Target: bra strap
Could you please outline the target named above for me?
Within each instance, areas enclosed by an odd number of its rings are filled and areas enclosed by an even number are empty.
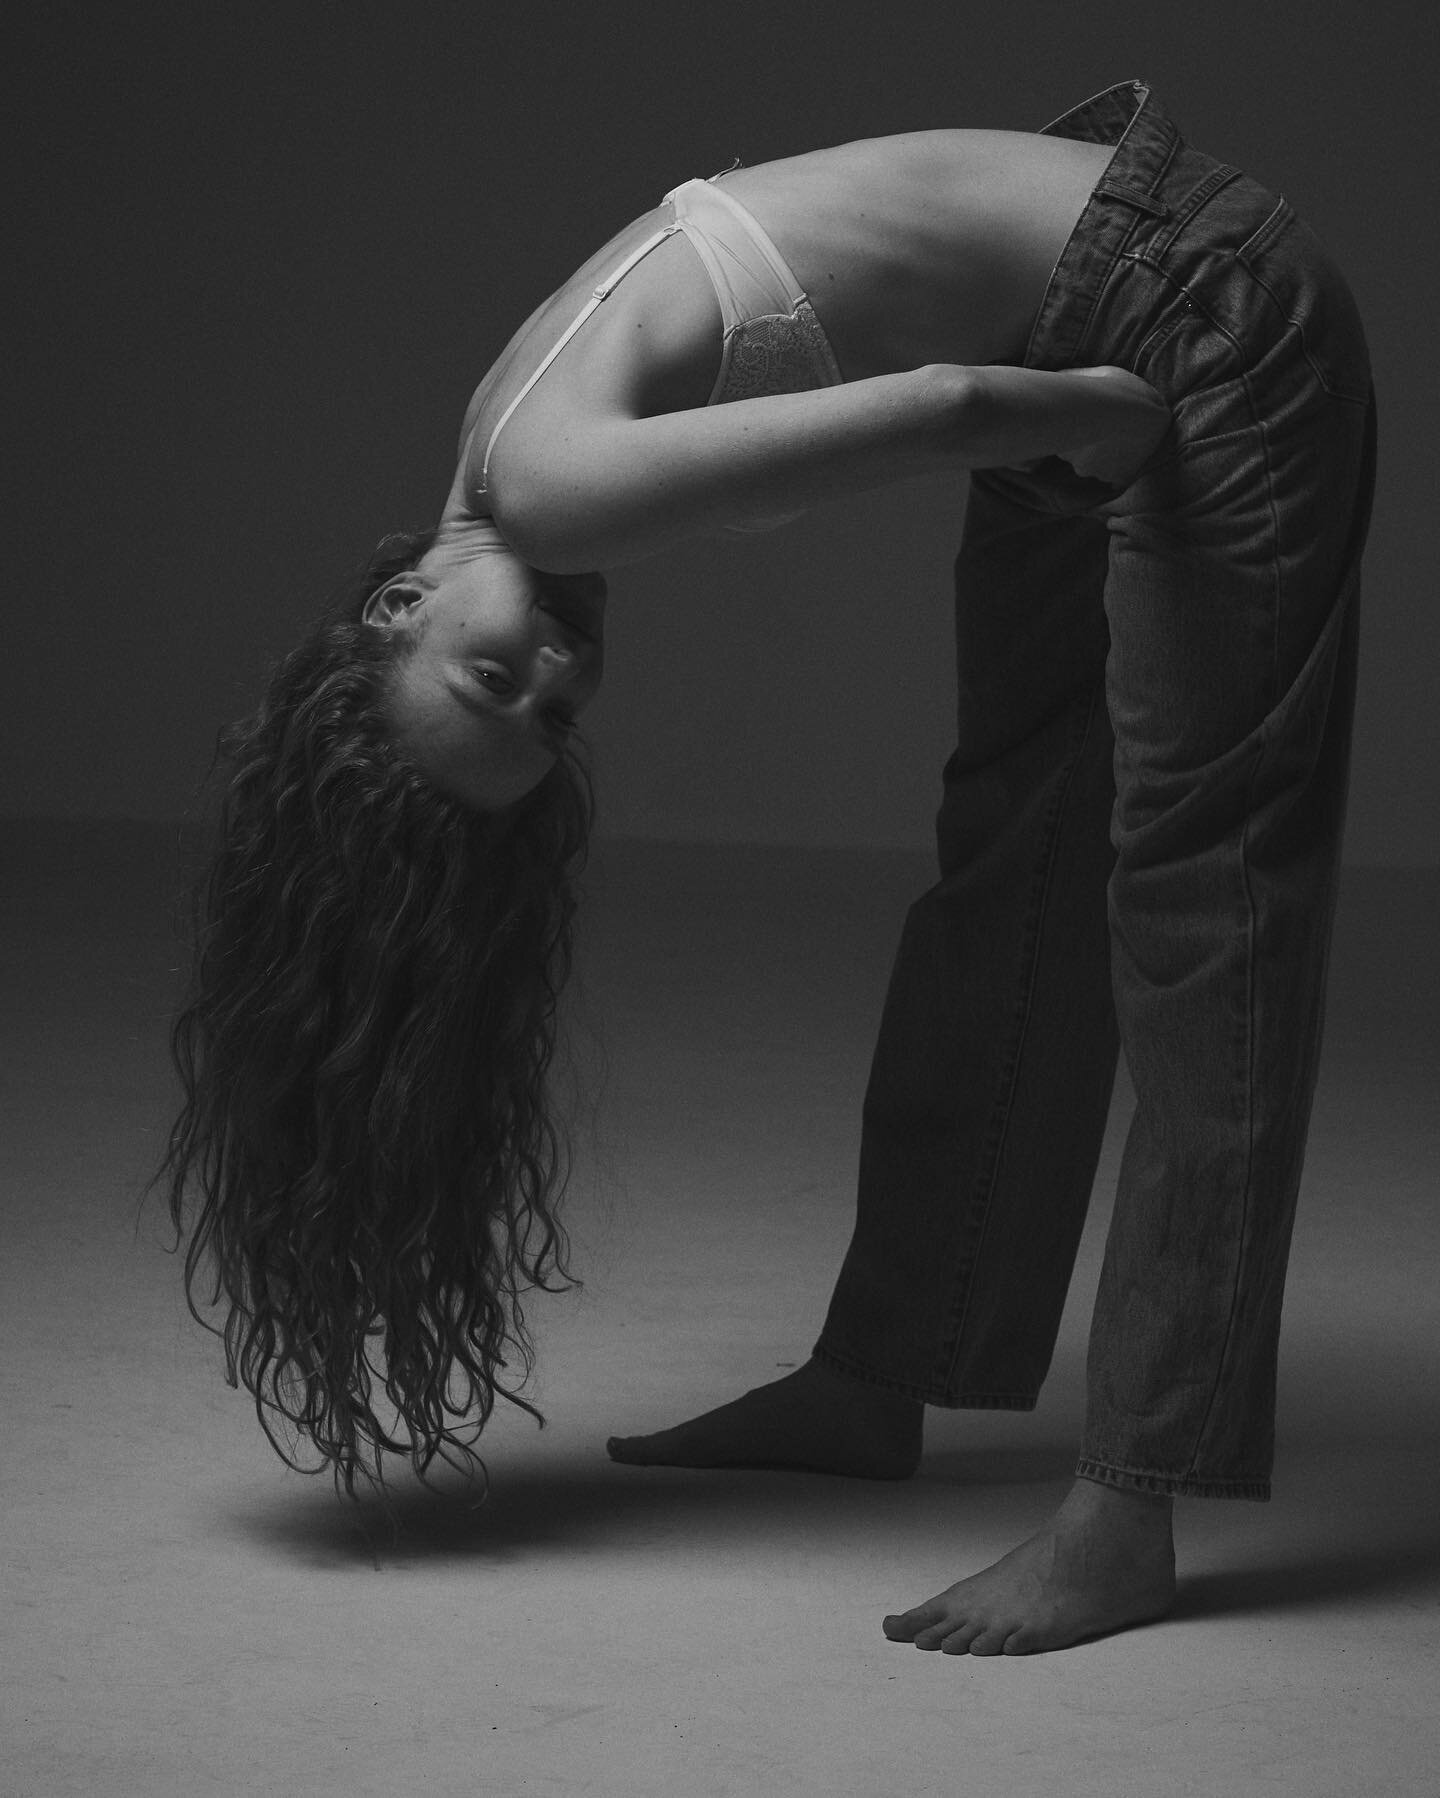
[[[584,307],[536,367],[504,411],[489,438],[483,459],[479,492],[487,491],[488,465],[497,438],[518,407],[570,340],[625,276],[647,255],[661,243],[679,231],[679,225],[671,225],[658,231],[644,242],[594,288]]]

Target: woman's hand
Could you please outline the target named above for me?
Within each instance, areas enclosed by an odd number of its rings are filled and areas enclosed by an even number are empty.
[[[1171,426],[1170,409],[1151,386],[1122,368],[1106,366],[1046,372],[1013,365],[995,364],[954,372],[967,378],[960,384],[954,443],[957,460],[971,467],[1032,470],[1055,458],[1065,462],[1082,477],[1122,488],[1130,482],[1163,442]]]
[[[1085,379],[1089,384],[1079,442],[1059,452],[1079,475],[1126,487],[1163,442],[1171,427],[1171,410],[1152,386],[1128,371],[1111,365],[1067,370],[1067,376]]]

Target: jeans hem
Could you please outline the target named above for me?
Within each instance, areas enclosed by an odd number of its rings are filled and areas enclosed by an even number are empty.
[[[1192,1475],[1176,1476],[1113,1466],[1081,1458],[1076,1467],[1077,1477],[1131,1491],[1163,1496],[1240,1499],[1267,1503],[1271,1497],[1270,1480],[1203,1480]]]
[[[971,1394],[951,1395],[929,1383],[904,1380],[880,1373],[870,1367],[817,1345],[812,1351],[812,1359],[842,1375],[939,1408],[1033,1411],[1038,1403],[1038,1394]]]

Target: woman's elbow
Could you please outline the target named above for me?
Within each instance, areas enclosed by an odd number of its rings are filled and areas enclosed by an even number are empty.
[[[933,445],[942,455],[972,463],[977,445],[984,441],[993,408],[982,368],[940,362],[916,371],[923,384],[925,414],[930,426]]]

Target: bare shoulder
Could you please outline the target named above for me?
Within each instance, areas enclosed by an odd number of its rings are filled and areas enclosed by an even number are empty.
[[[666,235],[587,317],[507,421],[496,451],[502,456],[524,435],[551,436],[571,419],[633,418],[704,405],[718,372],[721,336],[718,304],[701,264],[682,238]],[[475,389],[463,419],[456,491],[473,493],[479,487],[487,448],[501,419],[603,285],[640,249],[673,226],[671,208],[663,205],[642,214],[608,240],[532,311]]]

